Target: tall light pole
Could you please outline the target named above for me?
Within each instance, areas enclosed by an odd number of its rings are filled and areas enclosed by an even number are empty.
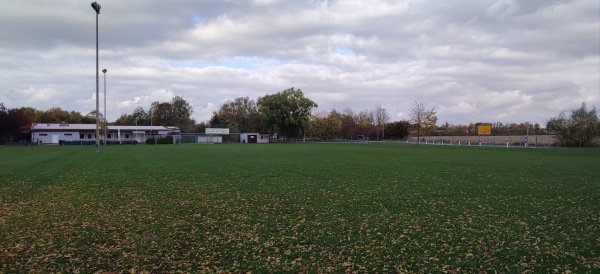
[[[106,102],[106,75],[107,69],[103,69],[102,71],[104,76],[104,124],[104,144],[106,147],[107,137],[107,127],[108,123],[107,121]]]
[[[99,65],[98,42],[98,16],[100,13],[101,6],[96,2],[92,2],[94,3],[91,3],[92,8],[96,11],[96,151],[98,154],[100,150],[99,145],[100,147],[99,139],[100,135],[99,128]]]
[[[150,130],[151,128],[150,132],[152,136],[153,120],[153,116],[154,110],[152,110],[151,117],[150,116],[151,120],[151,125]],[[158,134],[154,134],[153,136],[155,141],[155,146],[157,143],[157,137],[156,135]]]

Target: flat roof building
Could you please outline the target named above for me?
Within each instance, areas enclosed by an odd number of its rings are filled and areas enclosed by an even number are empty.
[[[31,129],[31,141],[40,144],[59,144],[60,141],[96,141],[96,126],[95,124],[39,123],[33,123]],[[98,139],[102,141],[115,141],[119,142],[126,141],[131,141],[144,142],[149,138],[155,137],[160,138],[170,135],[179,135],[181,130],[177,127],[169,126],[117,126],[109,125],[106,129],[106,137],[104,134],[104,129],[100,130],[100,135]]]

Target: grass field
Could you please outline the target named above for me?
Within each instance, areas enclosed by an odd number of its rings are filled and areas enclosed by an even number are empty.
[[[103,147],[98,155],[91,146],[0,147],[0,272],[220,272],[401,272],[540,272],[600,273],[600,149],[520,149],[382,144],[270,144],[266,145],[205,145],[123,146]]]

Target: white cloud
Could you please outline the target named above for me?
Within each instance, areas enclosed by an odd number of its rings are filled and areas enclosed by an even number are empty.
[[[17,94],[22,97],[26,99],[27,104],[35,105],[46,104],[56,104],[59,102],[58,97],[58,91],[53,88],[42,87],[42,88],[29,87],[21,90],[17,90]]]
[[[452,105],[446,106],[442,106],[437,110],[437,114],[441,116],[462,115],[472,115],[476,114],[478,110],[475,103],[470,104],[465,102],[459,102],[459,103]]]
[[[213,103],[208,103],[204,105],[200,105],[192,106],[194,111],[193,115],[194,119],[198,122],[200,122],[208,120],[209,119],[205,117],[211,117],[214,111],[215,112],[219,110],[220,106]]]
[[[277,0],[169,2],[150,0],[139,6],[127,1],[104,0],[100,17],[100,69],[107,68],[107,110],[109,120],[114,120],[123,112],[130,112],[138,106],[148,108],[153,101],[169,101],[173,95],[182,95],[194,108],[194,118],[203,122],[224,102],[242,96],[253,99],[292,87],[301,89],[320,106],[319,110],[350,108],[359,111],[385,104],[394,119],[407,119],[406,111],[413,100],[422,101],[438,109],[439,121],[463,124],[476,121],[541,122],[583,102],[600,107],[600,35],[599,1],[581,0],[542,0],[522,1],[462,0],[450,3],[433,0],[414,1],[360,0],[336,1],[281,1]],[[29,106],[44,109],[56,106],[85,113],[95,108],[95,17],[89,3],[59,0],[50,4],[32,0],[22,0],[4,4],[0,12],[0,25],[12,27],[0,29],[0,99],[9,107]],[[104,83],[100,78],[101,97]]]
[[[278,2],[278,0],[252,0],[252,1],[255,5],[262,6],[266,6],[274,4]]]
[[[531,100],[532,96],[522,94],[518,89],[514,91],[494,92],[490,93],[486,103],[486,107],[495,108],[513,108],[518,107],[529,104]]]
[[[176,94],[169,90],[160,89],[162,90],[156,90],[147,95],[137,96],[129,100],[123,101],[117,104],[117,109],[134,109],[139,106],[143,107],[147,109],[151,103],[157,101],[162,102],[166,102],[170,101]]]

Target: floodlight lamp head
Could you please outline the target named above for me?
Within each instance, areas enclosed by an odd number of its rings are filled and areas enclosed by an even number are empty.
[[[107,72],[107,69],[103,69],[102,72],[105,73]]]
[[[91,3],[92,8],[98,13],[96,14],[100,14],[100,12],[101,6],[96,2],[92,2],[94,3]]]

